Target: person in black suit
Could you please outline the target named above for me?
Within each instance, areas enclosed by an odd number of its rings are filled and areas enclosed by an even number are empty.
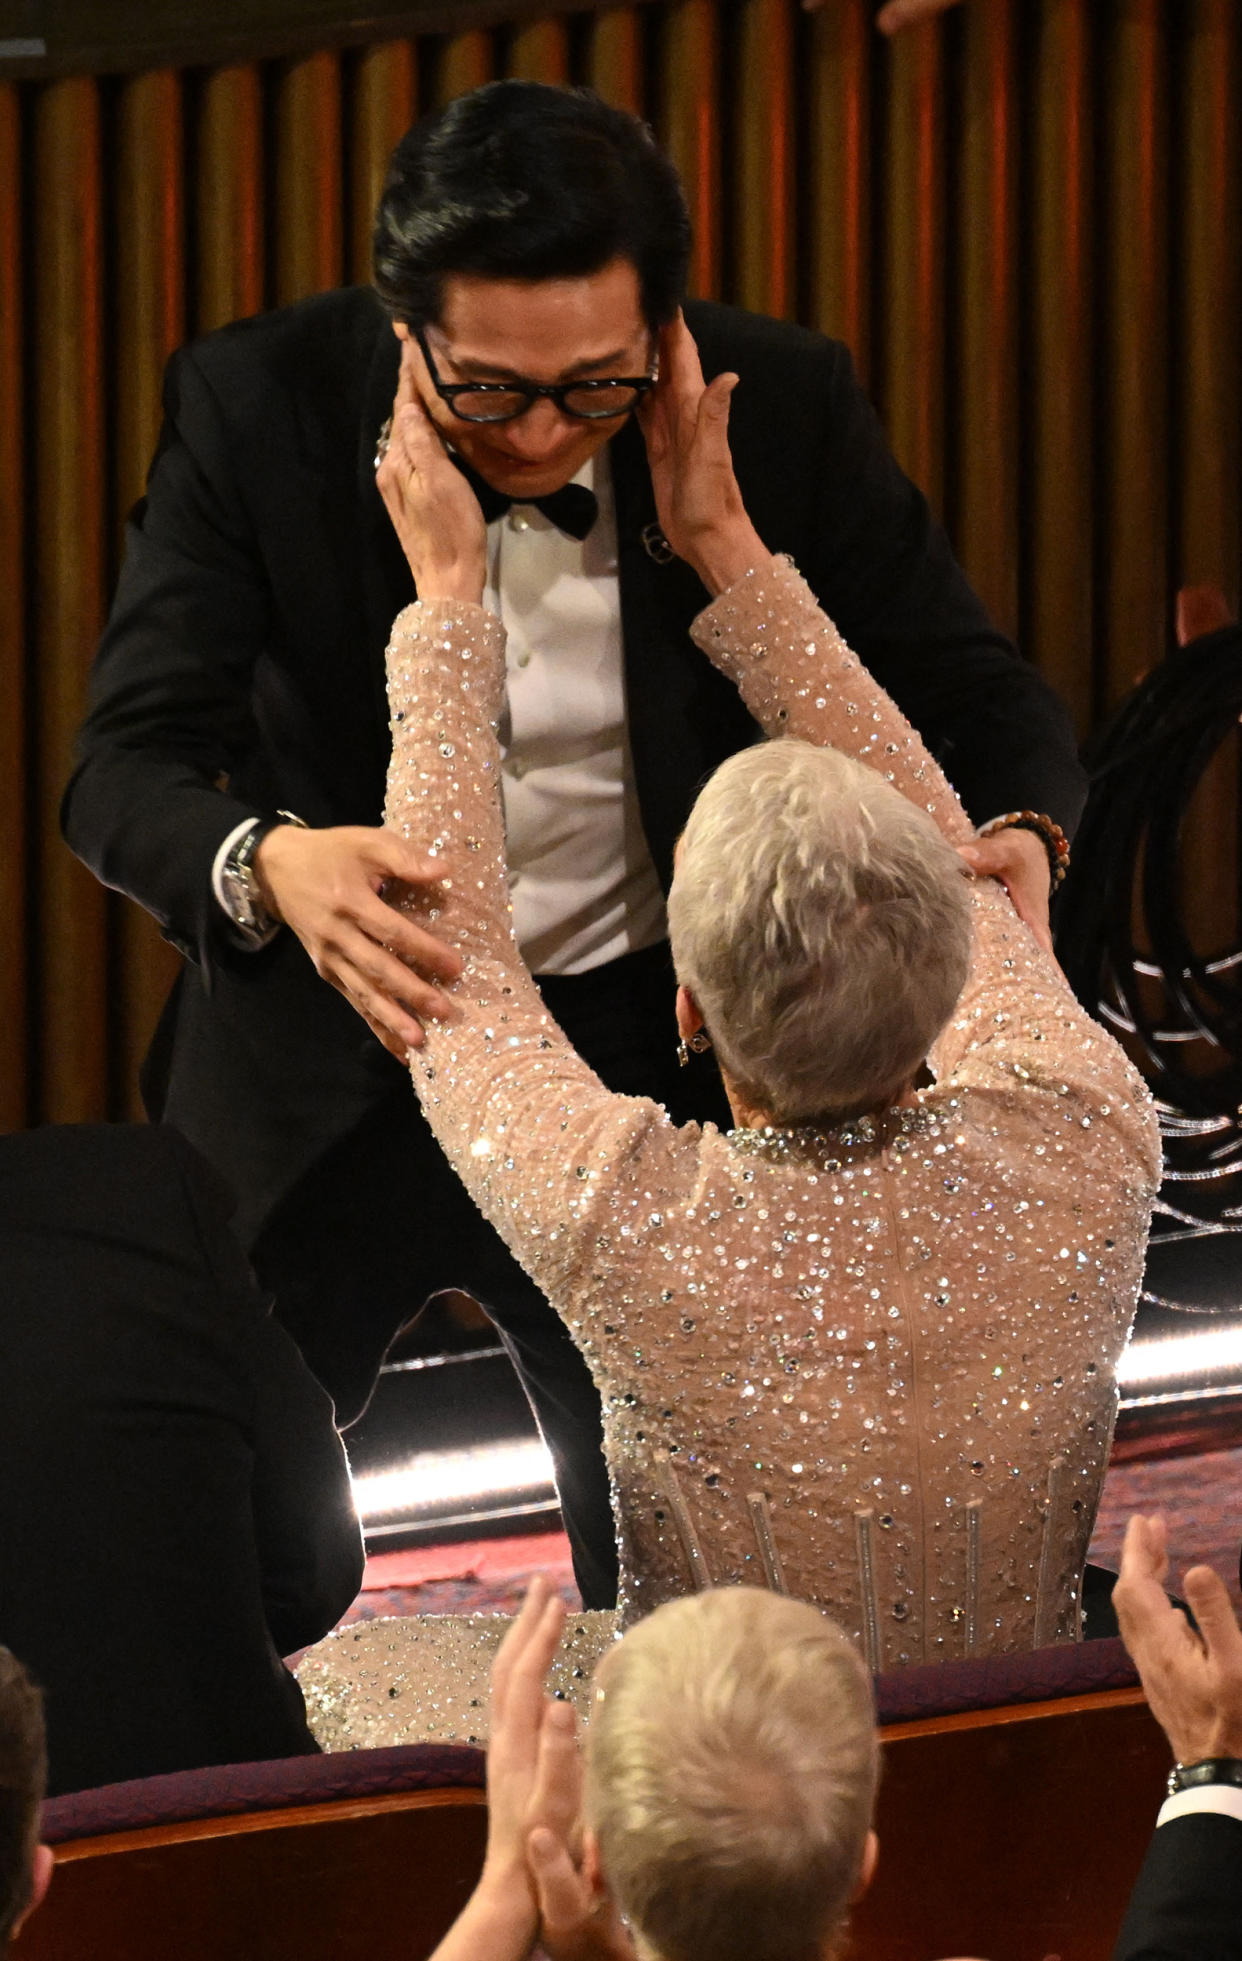
[[[280,1658],[323,1636],[354,1599],[362,1576],[362,1547],[345,1458],[328,1399],[267,1307],[227,1222],[231,1201],[215,1174],[173,1128],[78,1126],[0,1137],[0,1636],[45,1689],[52,1794],[188,1767],[313,1753],[299,1689]]]
[[[1129,1522],[1113,1601],[1126,1645],[1138,1669],[1153,1713],[1168,1737],[1175,1760],[1170,1787],[1114,1953],[1114,1961],[1242,1961],[1242,1632],[1222,1579],[1203,1565],[1187,1571],[1182,1586],[1196,1626],[1169,1599],[1164,1585],[1169,1570],[1164,1519],[1136,1516]]]
[[[728,1117],[709,1061],[678,1071],[662,910],[675,841],[701,780],[758,731],[687,634],[704,590],[660,537],[641,431],[630,411],[650,384],[656,332],[682,301],[691,234],[681,185],[641,124],[586,93],[512,81],[477,90],[409,133],[396,152],[377,221],[377,292],[337,291],[215,334],[173,357],[166,380],[165,424],[98,659],[63,820],[68,841],[103,880],[145,904],[188,960],[148,1057],[143,1083],[151,1113],[177,1125],[237,1185],[242,1239],[345,1426],[362,1411],[391,1338],[433,1292],[459,1286],[485,1302],[512,1351],[552,1450],[579,1582],[588,1605],[611,1604],[617,1573],[594,1387],[567,1334],[465,1197],[417,1114],[401,1059],[459,968],[456,954],[381,903],[385,879],[427,883],[435,863],[377,824],[389,747],[383,653],[393,617],[413,596],[410,574],[374,483],[377,452],[407,344],[425,406],[488,502],[491,600],[505,615],[513,657],[505,786],[519,935],[555,1018],[612,1090],[655,1096],[680,1120]],[[793,556],[835,621],[936,750],[977,822],[1017,820],[981,846],[976,869],[1004,873],[1021,908],[1047,932],[1048,819],[1072,829],[1085,789],[1061,706],[987,619],[917,491],[895,465],[843,347],[802,329],[703,302],[685,309],[707,373],[738,373],[730,440],[745,501],[762,536]],[[591,513],[551,518],[534,501],[571,482]]]

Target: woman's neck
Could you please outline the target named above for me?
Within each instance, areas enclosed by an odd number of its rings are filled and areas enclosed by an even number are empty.
[[[826,1113],[821,1117],[800,1119],[792,1125],[761,1105],[752,1103],[741,1088],[722,1070],[723,1083],[736,1128],[742,1129],[775,1129],[802,1128],[833,1129],[848,1121],[856,1121],[864,1115],[879,1118],[890,1109],[915,1107],[918,1101],[912,1077],[898,1092],[882,1100],[869,1111],[849,1114]]]

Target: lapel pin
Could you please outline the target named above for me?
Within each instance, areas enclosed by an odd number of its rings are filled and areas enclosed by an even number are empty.
[[[663,565],[672,561],[676,555],[657,522],[653,521],[645,526],[640,535],[642,545],[647,554],[655,563]]]

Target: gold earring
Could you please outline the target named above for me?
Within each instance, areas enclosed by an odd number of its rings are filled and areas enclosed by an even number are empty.
[[[704,1029],[700,1029],[687,1041],[686,1037],[679,1040],[677,1051],[679,1065],[683,1067],[688,1065],[691,1051],[699,1055],[712,1049],[711,1038]]]

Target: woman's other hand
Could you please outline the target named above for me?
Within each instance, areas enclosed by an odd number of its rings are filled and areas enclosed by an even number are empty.
[[[400,371],[387,448],[378,462],[376,480],[422,599],[481,601],[486,565],[486,529],[479,503],[464,475],[453,463],[424,408],[415,380],[422,356],[414,340],[403,339]]]
[[[739,377],[726,372],[705,385],[697,348],[681,313],[660,333],[658,382],[639,411],[661,527],[672,549],[695,568],[710,592],[717,595],[750,570],[768,565],[770,558],[747,515],[733,469],[728,440],[729,401]]]

